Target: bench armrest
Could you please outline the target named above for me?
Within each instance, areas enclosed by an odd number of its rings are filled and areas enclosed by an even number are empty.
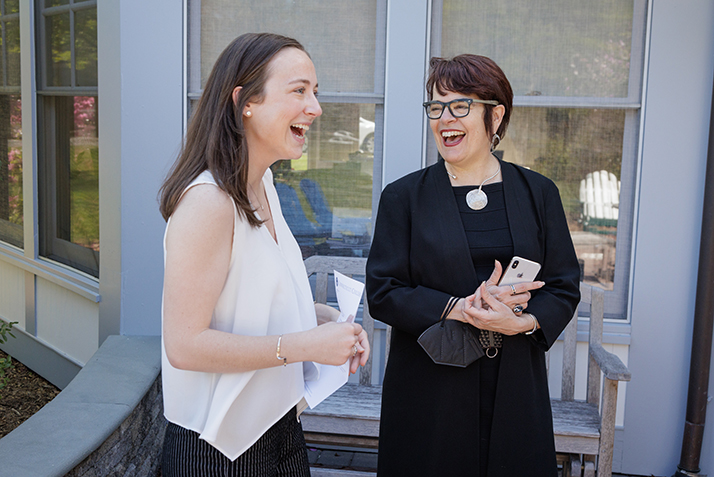
[[[629,370],[616,355],[607,351],[599,344],[591,344],[589,351],[590,356],[594,359],[600,369],[604,374],[607,379],[618,381],[631,381],[631,374]]]

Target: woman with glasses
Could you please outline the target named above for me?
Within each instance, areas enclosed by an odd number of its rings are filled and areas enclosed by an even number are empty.
[[[552,181],[530,170],[499,159],[492,153],[505,134],[511,113],[513,93],[504,72],[491,60],[483,56],[461,55],[452,59],[432,58],[426,88],[429,100],[424,105],[440,156],[436,164],[410,174],[387,186],[382,193],[367,269],[367,290],[371,315],[393,327],[390,350],[383,388],[378,469],[379,476],[476,476],[485,477],[542,476],[555,477],[557,473],[545,354],[573,316],[579,299],[579,269],[558,190]],[[442,319],[459,321],[455,337],[462,345],[474,342],[483,349],[483,356],[467,364],[438,360],[421,346],[420,336]],[[541,264],[536,281],[498,286],[502,271],[515,255]],[[441,334],[447,347],[460,348],[454,343]]]
[[[243,34],[228,45],[216,62],[189,124],[185,144],[161,191],[161,211],[167,222],[164,244],[165,266],[162,320],[162,378],[165,415],[169,422],[164,441],[162,468],[163,476],[310,476],[307,453],[298,414],[304,407],[304,381],[318,378],[318,367],[312,363],[341,365],[349,361],[352,374],[368,360],[369,348],[366,334],[358,324],[333,322],[340,313],[330,307],[314,303],[300,250],[283,217],[270,168],[277,160],[300,158],[306,132],[322,111],[316,97],[318,84],[313,63],[299,41],[275,34]]]

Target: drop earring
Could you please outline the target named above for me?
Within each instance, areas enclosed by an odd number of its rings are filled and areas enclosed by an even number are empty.
[[[491,142],[491,152],[492,152],[497,148],[501,141],[501,139],[500,137],[497,133],[493,135]]]

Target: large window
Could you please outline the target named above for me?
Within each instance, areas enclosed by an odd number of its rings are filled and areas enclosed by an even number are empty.
[[[40,255],[97,277],[99,273],[99,220],[97,98],[97,54],[96,1],[58,0],[39,0],[38,5],[38,108],[39,152],[38,159],[39,173]]]
[[[23,247],[23,211],[22,146],[20,75],[19,1],[0,0],[0,240],[18,247]]]
[[[303,156],[298,160],[277,162],[273,171],[284,215],[303,252],[304,257],[316,254],[366,256],[371,241],[373,212],[377,195],[373,189],[381,187],[381,139],[384,97],[384,68],[386,0],[364,0],[341,2],[267,0],[260,2],[225,0],[189,1],[189,100],[196,101],[213,64],[223,48],[239,34],[250,32],[272,32],[294,37],[302,43],[313,59],[318,77],[323,115],[311,126]]]
[[[508,76],[514,90],[514,109],[508,132],[500,148],[504,159],[533,169],[551,178],[558,185],[585,281],[608,289],[606,312],[611,317],[624,317],[629,275],[629,266],[642,75],[645,16],[645,0],[611,0],[596,2],[560,0],[477,2],[466,0],[435,0],[433,4],[432,33],[432,55],[449,57],[462,53],[481,54],[494,59]],[[433,161],[436,153],[430,137],[429,159]]]

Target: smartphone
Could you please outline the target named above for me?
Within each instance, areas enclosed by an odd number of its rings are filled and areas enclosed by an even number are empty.
[[[534,281],[541,267],[539,263],[520,257],[514,256],[505,270],[498,284],[499,285],[508,285]]]

